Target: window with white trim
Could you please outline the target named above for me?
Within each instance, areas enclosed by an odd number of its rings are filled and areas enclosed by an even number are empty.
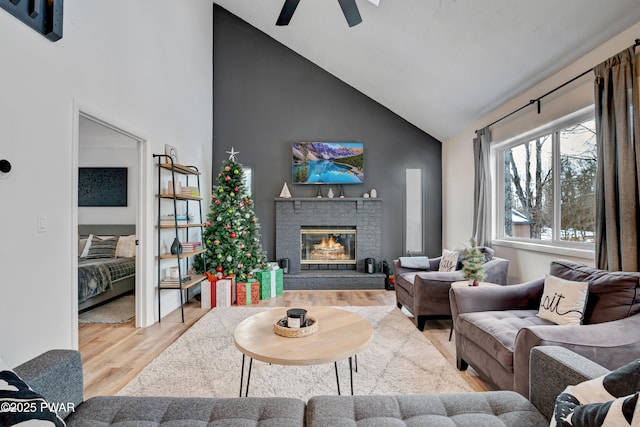
[[[575,247],[586,249],[593,248],[595,233],[595,188],[597,161],[597,151],[595,121],[592,112],[546,126],[537,132],[515,138],[507,143],[497,145],[495,153],[497,181],[496,238],[501,239],[540,243],[547,245]]]

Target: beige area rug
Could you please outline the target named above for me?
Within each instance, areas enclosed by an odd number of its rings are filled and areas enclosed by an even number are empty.
[[[122,395],[149,395],[211,397],[235,397],[239,396],[242,355],[235,347],[233,341],[233,329],[244,319],[267,308],[229,307],[225,308],[214,308],[189,329],[117,394]],[[397,308],[392,306],[370,307],[351,307],[338,307],[355,312],[370,321],[374,328],[374,337],[370,346],[357,357],[358,371],[354,373],[354,393],[362,395],[377,394],[438,393],[473,391],[458,372]],[[250,385],[249,396],[277,396],[296,397],[306,400],[312,396],[325,394],[332,395],[338,394],[333,364],[310,366],[287,366],[271,365],[254,359]],[[350,393],[348,363],[347,359],[338,363],[342,394]]]
[[[122,323],[128,323],[135,315],[135,295],[125,295],[107,303],[96,307],[79,314],[78,319],[78,323],[105,323],[109,324]]]

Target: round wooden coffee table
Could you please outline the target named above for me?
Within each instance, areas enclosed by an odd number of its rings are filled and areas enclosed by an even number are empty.
[[[329,307],[313,306],[309,307],[299,307],[307,310],[307,314],[316,318],[318,323],[318,331],[305,337],[291,338],[278,335],[274,332],[273,323],[276,318],[284,316],[290,307],[282,307],[261,312],[246,319],[237,326],[234,332],[234,345],[243,353],[240,387],[240,396],[242,396],[245,366],[245,356],[250,358],[245,395],[248,395],[252,363],[254,359],[273,364],[286,365],[315,365],[334,362],[339,395],[340,391],[337,366],[337,362],[345,359],[349,359],[351,391],[353,395],[353,357],[367,347],[373,338],[373,328],[367,320],[352,312]]]

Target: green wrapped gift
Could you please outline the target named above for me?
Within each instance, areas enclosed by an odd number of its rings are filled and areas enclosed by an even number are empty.
[[[261,300],[283,295],[283,269],[278,269],[276,270],[265,270],[259,271],[254,275],[260,283],[260,298]]]

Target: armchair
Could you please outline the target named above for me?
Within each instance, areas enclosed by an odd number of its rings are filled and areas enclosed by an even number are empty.
[[[640,351],[640,272],[608,272],[568,261],[559,260],[551,263],[549,274],[567,280],[589,282],[589,291],[583,324],[577,325],[559,325],[537,316],[544,287],[544,279],[538,279],[522,284],[499,287],[473,289],[455,288],[450,291],[451,310],[454,321],[457,365],[460,370],[465,370],[469,364],[486,380],[499,389],[513,390],[528,398],[529,391],[529,355],[532,347],[553,345],[567,348],[611,370],[637,359]]]
[[[449,301],[449,290],[453,282],[465,280],[462,270],[462,259],[465,251],[461,251],[462,255],[459,259],[456,270],[451,272],[438,272],[441,257],[429,258],[427,267],[419,269],[403,267],[400,259],[394,260],[394,270],[396,299],[398,308],[405,307],[410,313],[416,317],[416,325],[419,330],[423,331],[427,319],[451,318],[451,309]],[[481,248],[485,254],[486,261],[483,265],[487,282],[505,285],[507,280],[509,261],[505,259],[493,256],[493,251],[489,248]]]

